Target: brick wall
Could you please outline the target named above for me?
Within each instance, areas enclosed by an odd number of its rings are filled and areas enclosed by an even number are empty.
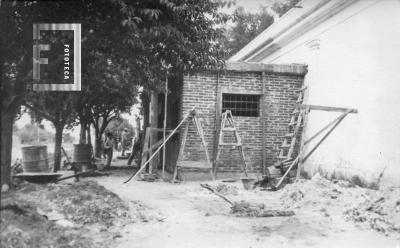
[[[214,154],[214,148],[217,136],[217,122],[219,126],[219,116],[216,112],[220,112],[220,98],[217,96],[223,93],[256,94],[262,95],[262,83],[264,83],[264,88],[265,96],[260,98],[260,110],[264,111],[265,121],[265,135],[266,165],[271,167],[276,161],[277,153],[282,141],[282,137],[287,131],[287,126],[297,98],[297,94],[295,90],[301,88],[303,81],[303,75],[291,75],[266,72],[262,77],[262,72],[248,72],[227,71],[223,72],[219,72],[219,76],[214,72],[207,72],[184,76],[183,82],[181,108],[181,117],[194,106],[201,115],[202,123],[209,152],[212,159]],[[247,163],[252,166],[258,171],[262,171],[262,116],[260,111],[260,117],[243,117],[235,116],[234,120],[244,145],[244,151]],[[202,150],[200,141],[193,124],[189,129],[184,155],[184,160],[204,160],[205,156]],[[226,149],[222,151],[218,167],[218,171],[223,172],[237,172],[241,171],[241,163],[236,149]],[[264,103],[265,109],[261,109],[263,105],[262,100]]]

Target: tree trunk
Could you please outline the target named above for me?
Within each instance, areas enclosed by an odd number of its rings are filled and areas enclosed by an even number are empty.
[[[13,125],[15,117],[17,113],[17,108],[13,107],[9,109],[2,109],[1,114],[1,180],[0,184],[10,184],[11,178],[11,167],[12,147],[12,143]]]
[[[91,127],[89,123],[87,126],[87,144],[88,144],[92,145],[91,138]]]
[[[81,123],[80,126],[80,139],[79,143],[82,144],[86,144],[87,138],[86,139],[87,128],[87,124],[85,123]]]
[[[55,125],[56,132],[55,137],[54,157],[54,164],[53,171],[56,172],[59,170],[60,170],[61,160],[61,151],[62,141],[62,137],[64,126],[63,124],[57,124],[59,125]]]
[[[102,139],[100,138],[96,138],[95,141],[95,157],[101,157],[103,151],[102,147],[103,149]]]
[[[103,151],[103,142],[102,137],[106,128],[108,124],[112,118],[108,119],[103,117],[101,124],[98,124],[101,122],[98,120],[92,125],[94,125],[95,133],[95,148],[94,153],[95,151],[95,157],[101,157],[101,155]]]

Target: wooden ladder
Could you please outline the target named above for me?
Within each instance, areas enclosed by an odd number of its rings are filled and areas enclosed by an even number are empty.
[[[213,173],[213,169],[204,135],[203,129],[199,119],[198,119],[195,111],[193,111],[191,115],[186,122],[186,124],[183,135],[180,148],[178,157],[175,168],[173,177],[172,182],[175,182],[177,177],[178,171],[180,169],[185,168],[204,169],[209,171],[212,180],[216,180]],[[198,136],[200,136],[202,148],[203,148],[205,153],[206,161],[189,161],[183,160],[184,150],[187,138],[190,123],[194,123],[196,128]]]
[[[218,140],[217,151],[214,163],[214,174],[216,175],[218,167],[218,162],[222,151],[224,147],[230,147],[237,148],[239,152],[240,158],[243,164],[243,165],[242,169],[247,177],[247,166],[243,150],[243,145],[241,139],[235,126],[235,125],[232,114],[230,110],[226,110],[222,115],[221,117],[220,132],[219,130]],[[236,140],[236,142],[230,143],[225,143],[224,140],[224,132],[233,132]]]
[[[305,114],[306,110],[299,108],[299,105],[303,103],[305,91],[306,91],[307,87],[304,87],[299,90],[299,94],[296,103],[296,107],[292,113],[290,122],[288,126],[288,131],[285,135],[278,154],[278,159],[275,166],[282,169],[289,164],[291,164],[294,159],[293,155],[296,144],[300,144],[299,133],[302,126],[304,126]]]

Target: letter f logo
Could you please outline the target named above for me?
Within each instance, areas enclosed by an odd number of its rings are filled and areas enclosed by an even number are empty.
[[[37,44],[40,39],[40,31],[39,24],[33,24],[33,39],[35,43],[33,46],[33,79],[35,80],[39,80],[40,78],[40,64],[48,64],[48,59],[46,58],[40,58],[40,51],[49,51],[50,49],[50,45],[48,44]]]

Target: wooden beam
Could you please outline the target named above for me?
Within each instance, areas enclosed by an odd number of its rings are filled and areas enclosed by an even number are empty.
[[[302,160],[301,163],[304,163],[312,154],[321,144],[333,131],[347,115],[347,114],[351,112],[347,112],[342,115],[341,116],[341,117],[336,123],[321,139]],[[349,111],[351,111],[350,109]]]
[[[163,143],[163,140],[160,140],[158,141],[152,145],[151,146],[151,147],[147,149],[142,152],[142,156],[144,156],[147,152],[151,152]]]
[[[348,114],[348,112],[346,112],[344,113],[332,121],[322,128],[316,133],[314,135],[304,142],[304,145],[308,144],[310,142],[324,131],[328,128],[334,124],[339,120],[342,118],[343,118],[343,116]]]
[[[358,110],[356,109],[346,108],[338,107],[324,106],[316,105],[298,104],[298,106],[300,109],[304,109],[308,108],[310,110],[316,110],[332,112],[343,112],[354,113],[358,113]]]
[[[217,73],[216,92],[216,115],[215,120],[216,126],[214,138],[214,142],[213,159],[213,170],[215,178],[217,175],[217,167],[216,160],[218,152],[218,146],[219,142],[218,137],[217,137],[222,127],[220,127],[222,110],[222,88],[220,82],[220,75],[218,71]]]
[[[275,187],[276,188],[278,188],[283,181],[284,179],[290,171],[295,164],[299,161],[299,156],[294,160],[292,162],[284,174],[279,181]]]
[[[301,113],[303,116],[303,126],[302,130],[300,146],[299,151],[299,161],[302,161],[305,151],[304,146],[305,148],[305,139],[306,129],[308,121],[308,117],[309,109],[307,108]],[[296,179],[300,179],[302,167],[302,163],[300,162],[298,162],[298,164],[296,174]]]
[[[301,64],[269,64],[250,62],[235,62],[227,61],[225,64],[225,70],[229,71],[252,72],[258,72],[277,73],[284,74],[301,75],[305,75],[307,72],[307,65]]]
[[[152,129],[149,131],[156,132],[164,132],[164,130],[163,128],[155,128],[151,127],[150,129]],[[168,132],[172,132],[172,129],[166,129],[165,131]]]
[[[168,94],[168,74],[167,72],[165,84],[164,104],[164,111],[163,130],[163,141],[165,142],[166,135],[167,117],[167,112]],[[166,160],[165,162],[166,156],[166,146],[163,147],[162,167],[162,178],[165,179],[165,166]]]
[[[157,128],[158,122],[158,95],[156,92],[152,91],[150,99],[150,105],[149,103],[150,111],[150,121],[149,126],[152,128]],[[152,146],[154,142],[158,139],[158,134],[154,132],[150,132],[150,136],[149,143],[150,147]],[[157,159],[152,161],[150,166],[149,167],[149,173],[151,174],[153,173],[153,169],[156,170],[157,166]],[[152,154],[152,150],[150,150],[150,157]]]
[[[266,100],[265,89],[265,81],[264,83],[265,76],[263,71],[261,74],[261,79],[260,79],[262,86],[262,102],[261,106],[262,106],[261,112],[262,130],[262,163],[263,173],[265,176],[266,172],[266,154],[265,131],[265,114],[266,108],[265,104]]]

